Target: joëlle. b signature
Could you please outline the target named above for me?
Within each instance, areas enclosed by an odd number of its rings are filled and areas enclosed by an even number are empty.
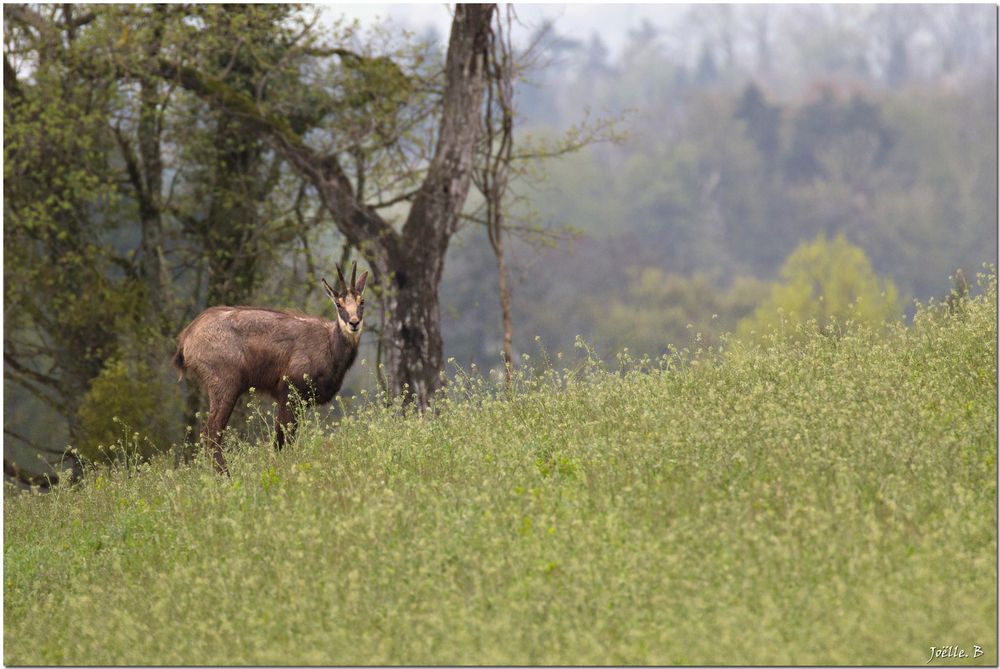
[[[965,658],[970,657],[969,653],[963,647],[955,645],[947,645],[943,646],[930,646],[930,655],[925,665],[935,660]],[[977,658],[985,654],[980,645],[974,645],[971,657]]]

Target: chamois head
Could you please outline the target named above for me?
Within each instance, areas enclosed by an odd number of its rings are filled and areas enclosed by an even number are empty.
[[[341,291],[334,290],[326,281],[324,277],[322,280],[323,286],[337,309],[339,326],[342,333],[356,342],[361,333],[363,316],[364,300],[362,296],[368,275],[366,270],[358,280],[356,280],[356,262],[352,264],[351,282],[347,283],[339,266],[337,268]]]

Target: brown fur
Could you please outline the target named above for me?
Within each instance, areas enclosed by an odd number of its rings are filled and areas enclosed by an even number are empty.
[[[209,412],[202,434],[213,454],[217,468],[224,474],[227,470],[221,447],[222,435],[237,400],[251,387],[274,398],[278,404],[276,423],[276,445],[279,449],[295,429],[295,417],[288,405],[290,389],[294,387],[302,398],[321,404],[329,402],[340,389],[345,375],[356,358],[361,330],[362,296],[367,271],[356,286],[339,293],[325,285],[338,310],[338,321],[328,321],[293,310],[277,310],[253,307],[211,307],[200,313],[180,334],[173,362],[183,375],[188,374],[197,381],[209,398]]]

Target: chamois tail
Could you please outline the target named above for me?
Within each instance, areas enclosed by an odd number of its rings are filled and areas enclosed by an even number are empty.
[[[179,382],[183,379],[185,368],[185,362],[183,352],[183,343],[179,342],[177,349],[173,357],[172,362],[179,372],[178,381]]]

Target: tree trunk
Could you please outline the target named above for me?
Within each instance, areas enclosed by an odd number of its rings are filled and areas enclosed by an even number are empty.
[[[512,380],[513,362],[513,330],[511,304],[509,289],[507,285],[507,274],[502,232],[502,228],[496,239],[495,250],[498,267],[498,289],[501,308],[503,337],[503,358],[505,369],[505,378],[509,389]]]
[[[151,313],[161,332],[168,333],[175,325],[170,317],[169,290],[169,276],[164,253],[164,233],[161,208],[163,169],[161,150],[160,93],[158,80],[152,77],[142,77],[140,81],[140,112],[137,131],[139,155],[141,160],[142,176],[135,179],[141,224],[141,273],[147,287]],[[147,50],[149,58],[154,60],[158,57],[165,18],[165,8],[161,5],[156,8],[156,18],[152,23],[152,37]]]
[[[440,328],[440,314],[438,292],[444,255],[440,253],[413,257],[401,262],[401,267],[394,272],[395,286],[394,303],[387,312],[391,319],[382,326],[389,333],[383,355],[389,374],[389,391],[392,396],[402,395],[407,402],[412,401],[422,408],[426,407],[433,394],[441,385],[440,375],[443,368],[443,344]]]
[[[262,188],[258,174],[261,165],[262,151],[266,146],[250,135],[239,119],[224,113],[218,120],[213,145],[214,170],[212,174],[211,201],[203,227],[205,248],[208,258],[207,305],[243,305],[258,281],[256,228],[260,225],[258,207]]]
[[[499,21],[488,52],[489,83],[484,123],[485,127],[485,158],[476,183],[485,200],[487,234],[497,260],[499,298],[501,307],[503,342],[502,352],[507,389],[511,388],[513,376],[513,325],[504,246],[504,204],[512,161],[514,112],[513,107],[513,89],[514,73],[510,31],[513,14],[512,8],[508,4],[506,20]],[[493,146],[498,135],[499,147]],[[499,125],[496,117],[499,112]]]
[[[390,392],[402,394],[424,409],[435,391],[441,386],[444,362],[438,291],[450,238],[457,230],[458,216],[464,204],[471,184],[475,150],[482,128],[480,115],[486,81],[485,72],[489,30],[495,5],[458,4],[455,9],[445,68],[446,83],[438,142],[425,180],[413,203],[402,232],[402,245],[406,257],[397,261],[395,287],[398,292],[393,321],[387,328],[394,333],[395,350],[390,351]]]

